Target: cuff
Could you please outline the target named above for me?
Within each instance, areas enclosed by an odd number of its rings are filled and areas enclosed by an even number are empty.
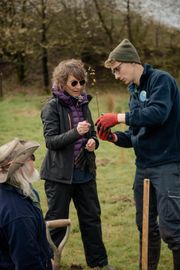
[[[131,113],[127,112],[125,114],[125,123],[126,125],[130,125],[130,114]]]

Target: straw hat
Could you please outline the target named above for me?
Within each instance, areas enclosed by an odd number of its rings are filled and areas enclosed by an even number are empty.
[[[0,147],[0,183],[6,182],[8,178],[12,176],[14,172],[20,168],[25,162],[35,151],[40,145],[37,142],[20,140],[16,138],[15,139],[1,146]]]

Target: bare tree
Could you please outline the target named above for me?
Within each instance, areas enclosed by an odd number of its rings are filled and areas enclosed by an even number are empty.
[[[28,29],[27,20],[28,22],[27,9],[26,11],[27,5],[27,0],[23,0],[13,1],[14,0],[6,1],[2,0],[0,4],[0,9],[1,17],[0,21],[1,25],[0,32],[0,47],[1,57],[7,58],[14,63],[16,68],[19,81],[23,84],[25,81],[25,76],[26,70],[25,64],[26,62],[26,58],[28,54],[29,46],[29,41],[28,34],[30,34],[27,29]]]
[[[102,8],[102,4],[100,8],[100,2],[99,4],[98,0],[93,0],[94,3],[96,8],[97,14],[104,30],[107,35],[108,39],[109,39],[109,43],[112,45],[113,44],[112,29],[112,24],[111,27],[107,27],[109,26],[107,25],[104,17],[103,18]]]
[[[132,32],[131,23],[131,15],[130,4],[130,0],[127,0],[126,5],[127,3],[127,16],[126,14],[127,22],[128,36],[128,37],[131,42],[133,42]]]
[[[47,0],[40,0],[38,1],[30,1],[30,5],[32,6],[36,13],[39,19],[38,21],[37,28],[37,32],[41,34],[41,36],[38,43],[41,48],[41,54],[42,68],[43,80],[45,89],[48,89],[49,85],[49,80],[48,61],[48,39],[47,37],[48,33],[48,29],[50,22],[51,24],[51,20],[52,19],[48,20],[48,7],[49,1]]]

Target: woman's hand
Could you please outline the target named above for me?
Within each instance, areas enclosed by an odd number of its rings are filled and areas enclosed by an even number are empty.
[[[80,135],[83,135],[87,133],[87,131],[88,133],[91,125],[92,124],[88,123],[85,119],[85,121],[79,122],[77,126],[77,130]]]
[[[85,147],[85,149],[86,149],[91,152],[95,150],[96,144],[95,140],[92,138],[90,139],[89,139]]]

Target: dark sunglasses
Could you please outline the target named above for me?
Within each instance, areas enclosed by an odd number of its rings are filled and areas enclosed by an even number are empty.
[[[76,81],[78,80],[74,80],[71,82],[71,86],[74,87],[78,85],[78,82],[81,86],[85,85],[86,81],[84,80]]]
[[[35,161],[35,155],[33,153],[30,157],[31,160],[34,161]]]

